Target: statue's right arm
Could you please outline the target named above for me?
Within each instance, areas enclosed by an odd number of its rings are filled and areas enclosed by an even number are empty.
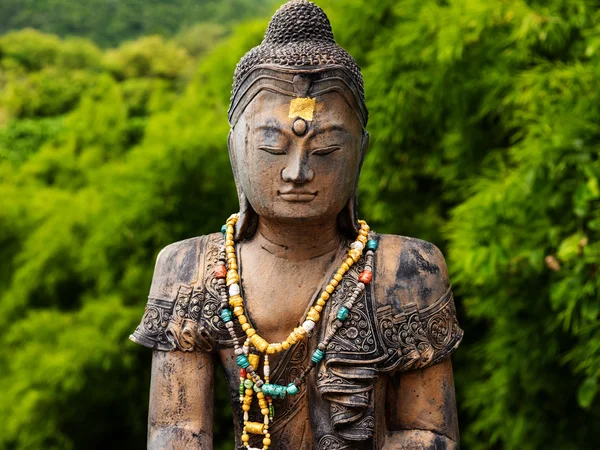
[[[214,358],[211,353],[196,351],[189,352],[175,351],[168,352],[153,350],[148,427],[148,449],[159,450],[213,450],[213,432]]]
[[[153,349],[148,425],[148,449],[212,450],[213,406],[215,355],[209,348],[195,341],[198,318],[193,316],[188,308],[193,304],[192,287],[201,285],[204,271],[204,248],[205,238],[201,237],[169,244],[158,255],[146,308],[140,324],[129,338],[134,342]]]

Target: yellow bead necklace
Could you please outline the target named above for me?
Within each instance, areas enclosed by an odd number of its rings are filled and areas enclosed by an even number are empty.
[[[234,214],[226,221],[225,244],[227,263],[226,285],[229,289],[229,303],[242,328],[245,332],[253,347],[261,353],[274,354],[286,350],[304,338],[307,333],[311,331],[320,319],[320,315],[328,300],[345,274],[360,258],[368,239],[369,226],[365,221],[359,220],[360,227],[359,234],[348,252],[348,256],[331,279],[307,314],[306,319],[301,326],[297,327],[288,335],[287,339],[280,343],[269,343],[248,323],[243,306],[244,302],[240,294],[240,278],[237,270],[238,266],[234,240],[234,228],[238,218],[238,214]]]

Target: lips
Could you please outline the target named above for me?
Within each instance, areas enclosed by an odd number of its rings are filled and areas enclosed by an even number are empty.
[[[291,189],[293,190],[278,191],[278,195],[285,201],[292,202],[310,202],[316,197],[317,193],[316,191],[297,190]]]

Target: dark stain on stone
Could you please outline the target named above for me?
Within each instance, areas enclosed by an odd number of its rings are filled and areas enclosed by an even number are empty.
[[[419,271],[431,274],[436,274],[436,275],[440,273],[439,267],[437,265],[433,264],[425,259],[420,252],[418,248],[412,248],[408,249],[413,259],[414,263]]]
[[[434,449],[437,450],[447,450],[448,448],[448,443],[447,439],[443,436],[436,434],[435,438],[434,439]]]

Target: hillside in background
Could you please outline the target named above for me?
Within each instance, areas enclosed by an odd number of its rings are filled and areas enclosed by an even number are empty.
[[[113,47],[126,40],[131,40],[144,35],[158,34],[165,37],[171,37],[180,32],[199,23],[206,22],[229,26],[248,18],[272,13],[275,1],[271,0],[90,0],[83,1],[63,0],[1,0],[0,5],[0,34],[13,30],[25,28],[32,28],[63,37],[74,36],[88,38],[101,47]]]

